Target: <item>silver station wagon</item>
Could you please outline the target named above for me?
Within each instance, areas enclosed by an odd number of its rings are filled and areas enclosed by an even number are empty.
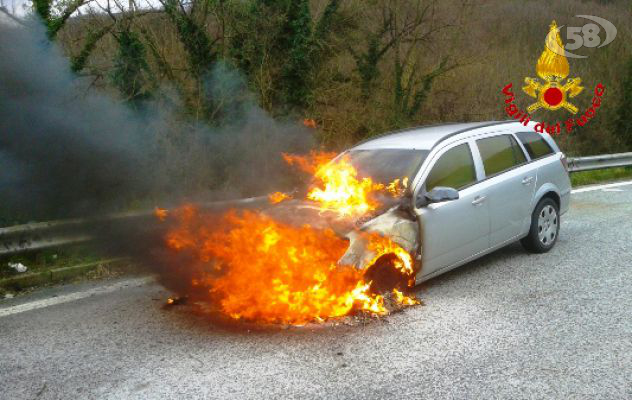
[[[376,231],[391,238],[416,256],[422,267],[416,279],[418,283],[443,273],[509,244],[519,240],[528,251],[540,253],[549,251],[556,244],[560,227],[560,218],[569,208],[571,186],[564,155],[549,135],[536,133],[533,128],[535,121],[526,126],[514,121],[454,124],[416,128],[382,136],[362,143],[345,152],[359,171],[384,182],[403,176],[409,177],[408,193],[399,205],[363,223],[359,230]],[[349,249],[341,261],[346,264],[360,265],[367,258],[366,249],[353,231],[347,235],[350,241]]]
[[[362,143],[342,153],[354,166],[360,175],[370,177],[378,182],[390,182],[398,178],[406,178],[409,184],[402,198],[386,200],[381,208],[342,227],[335,218],[330,218],[317,207],[305,201],[289,201],[268,208],[263,212],[294,223],[320,224],[322,228],[331,227],[341,236],[349,239],[349,247],[338,263],[344,265],[366,266],[375,257],[361,232],[376,232],[391,239],[415,256],[418,270],[417,283],[441,274],[520,239],[527,251],[542,253],[550,250],[557,242],[561,217],[569,208],[571,186],[566,164],[566,158],[549,135],[533,131],[534,121],[527,126],[515,121],[499,122],[453,124],[415,128],[381,136]]]

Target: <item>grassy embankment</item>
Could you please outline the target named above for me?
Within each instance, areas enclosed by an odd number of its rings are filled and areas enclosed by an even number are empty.
[[[571,181],[573,186],[579,186],[598,183],[603,183],[628,179],[632,179],[632,167],[626,167],[624,168],[615,168],[599,170],[579,172],[571,174]]]
[[[8,294],[10,296],[15,293],[22,293],[33,288],[62,283],[109,278],[139,271],[134,266],[124,260],[104,259],[88,249],[78,246],[64,248],[39,251],[0,257],[0,300]],[[21,274],[9,267],[9,263],[21,263],[29,269]]]

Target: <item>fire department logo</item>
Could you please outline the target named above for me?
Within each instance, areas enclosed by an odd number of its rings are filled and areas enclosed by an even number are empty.
[[[527,107],[528,113],[532,113],[540,108],[544,108],[550,110],[556,110],[563,108],[573,114],[578,113],[578,108],[567,100],[573,98],[582,92],[584,88],[580,85],[582,80],[578,77],[568,78],[570,67],[567,59],[564,55],[564,48],[556,22],[554,20],[550,26],[550,30],[546,38],[545,47],[536,65],[536,72],[542,81],[529,77],[525,78],[526,85],[521,88],[524,92],[538,101]]]

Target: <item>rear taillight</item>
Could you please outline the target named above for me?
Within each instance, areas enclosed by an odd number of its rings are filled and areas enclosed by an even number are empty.
[[[567,173],[568,173],[568,163],[567,158],[562,152],[561,158],[562,159],[560,159],[563,166]]]

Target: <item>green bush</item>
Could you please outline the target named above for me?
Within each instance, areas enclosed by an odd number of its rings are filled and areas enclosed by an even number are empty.
[[[615,122],[615,129],[614,133],[625,143],[628,149],[632,149],[632,57],[630,57],[627,62],[626,67],[626,74],[623,78],[622,83],[621,97],[620,99]]]

